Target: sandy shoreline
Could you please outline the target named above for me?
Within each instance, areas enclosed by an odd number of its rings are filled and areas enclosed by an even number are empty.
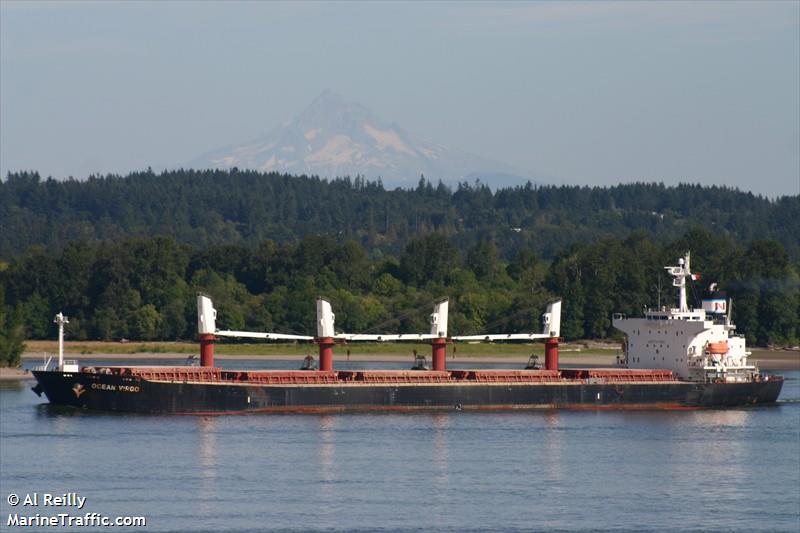
[[[14,368],[0,367],[0,381],[17,381],[34,380],[33,376],[28,370],[20,368]]]

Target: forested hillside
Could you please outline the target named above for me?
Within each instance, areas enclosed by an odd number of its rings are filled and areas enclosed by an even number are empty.
[[[370,258],[367,250],[353,240],[341,243],[329,236],[308,236],[295,243],[262,242],[255,246],[229,245],[198,248],[179,243],[169,236],[108,242],[72,241],[58,254],[37,247],[12,259],[0,273],[0,296],[5,292],[6,313],[27,328],[28,338],[53,338],[52,316],[59,310],[70,316],[69,336],[74,339],[192,339],[196,332],[195,295],[199,290],[212,295],[219,311],[218,324],[221,328],[314,334],[314,301],[321,294],[333,300],[339,330],[355,332],[418,332],[428,330],[427,318],[434,300],[443,296],[451,297],[450,334],[538,331],[545,303],[558,295],[565,299],[561,334],[568,339],[618,336],[610,325],[613,311],[640,316],[645,305],[674,302],[675,292],[662,266],[672,264],[687,250],[691,250],[693,270],[702,273],[703,285],[693,286],[689,294],[694,303],[710,281],[717,281],[735,300],[734,319],[752,344],[797,343],[800,332],[800,289],[798,264],[790,262],[784,247],[775,241],[757,240],[744,247],[732,239],[696,229],[674,240],[655,242],[646,231],[638,231],[623,239],[604,239],[591,244],[578,244],[560,251],[552,261],[544,262],[530,248],[520,248],[507,262],[501,259],[492,241],[482,240],[462,252],[443,234],[434,233],[412,240],[397,257]]]
[[[341,243],[351,239],[365,247],[372,258],[401,253],[412,239],[437,231],[463,252],[483,239],[493,242],[502,258],[509,260],[520,250],[533,250],[539,257],[550,260],[571,244],[590,243],[607,237],[622,238],[637,230],[645,230],[657,241],[675,239],[698,226],[747,246],[754,239],[776,239],[794,261],[800,257],[800,196],[784,197],[774,201],[732,189],[691,185],[668,187],[658,184],[632,184],[608,188],[568,187],[520,187],[493,191],[480,184],[463,184],[455,190],[421,180],[416,190],[385,190],[381,184],[356,178],[327,181],[314,177],[236,171],[205,171],[183,170],[158,174],[152,172],[64,181],[44,180],[34,173],[10,174],[0,187],[0,259],[8,260],[35,244],[59,252],[71,241],[120,240],[135,237],[171,236],[178,242],[201,248],[229,244],[253,247],[266,240],[289,244],[310,235],[327,236]]]
[[[53,338],[52,315],[61,310],[70,317],[69,336],[74,339],[193,339],[196,331],[195,296],[199,290],[215,298],[221,328],[314,334],[314,301],[320,294],[332,299],[339,329],[355,332],[424,332],[433,300],[451,297],[451,334],[536,331],[544,304],[558,295],[565,300],[561,334],[568,339],[613,337],[612,312],[640,315],[644,306],[674,301],[674,291],[663,268],[691,249],[694,269],[703,274],[703,285],[691,289],[695,303],[708,283],[716,280],[735,300],[734,319],[750,343],[796,345],[800,336],[800,197],[771,200],[727,188],[638,184],[608,188],[524,187],[493,192],[478,183],[453,190],[421,180],[417,189],[387,191],[378,183],[347,179],[335,180],[233,171],[177,171],[59,182],[28,173],[12,174],[0,186],[0,324],[6,331],[5,345],[18,347],[24,333],[27,338]]]

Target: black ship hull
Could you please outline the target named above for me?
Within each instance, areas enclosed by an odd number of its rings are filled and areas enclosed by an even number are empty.
[[[45,395],[52,404],[97,410],[142,413],[172,413],[303,412],[328,412],[332,411],[453,409],[476,410],[573,408],[578,409],[680,409],[726,407],[775,403],[780,393],[784,379],[775,376],[767,380],[736,383],[703,383],[676,381],[621,383],[591,383],[568,380],[550,383],[339,383],[280,385],[245,383],[157,381],[128,376],[50,371],[33,371],[38,383],[34,390]]]

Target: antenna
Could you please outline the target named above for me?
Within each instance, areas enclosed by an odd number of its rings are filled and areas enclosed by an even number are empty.
[[[653,286],[657,291],[657,301],[658,309],[661,310],[661,305],[662,283],[662,279],[659,274],[658,276],[657,274],[657,284]]]

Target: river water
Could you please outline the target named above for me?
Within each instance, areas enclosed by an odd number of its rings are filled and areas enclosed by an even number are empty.
[[[313,531],[781,531],[800,532],[800,372],[790,370],[777,406],[721,410],[625,412],[557,411],[498,413],[455,412],[395,414],[196,416],[151,416],[91,413],[51,407],[29,390],[29,383],[0,384],[0,531],[102,531],[91,527],[9,527],[9,515],[81,515],[94,512],[107,516],[145,516],[147,527],[111,528],[126,531],[178,532]],[[8,505],[10,495],[75,493],[87,499],[84,508]],[[288,367],[289,363],[232,361],[226,365]]]

